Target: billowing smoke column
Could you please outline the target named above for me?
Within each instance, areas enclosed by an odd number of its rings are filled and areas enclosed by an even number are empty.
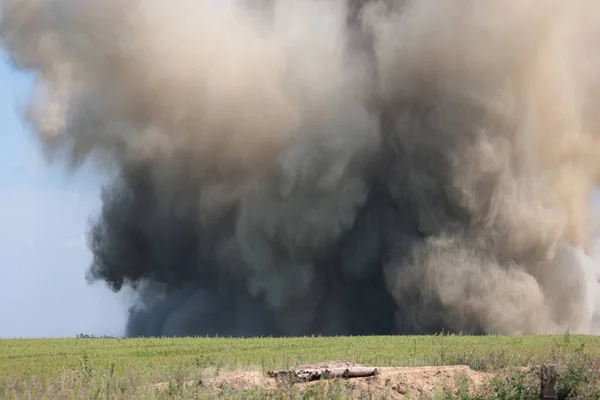
[[[593,259],[589,196],[600,177],[600,7],[595,0],[384,1],[300,0],[2,0],[1,40],[16,66],[37,73],[37,87],[26,116],[49,155],[76,167],[89,158],[115,177],[103,191],[103,209],[88,235],[94,258],[88,278],[104,281],[116,291],[129,285],[138,295],[127,325],[127,335],[268,335],[429,333],[443,330],[470,333],[526,334],[600,331],[598,265]]]

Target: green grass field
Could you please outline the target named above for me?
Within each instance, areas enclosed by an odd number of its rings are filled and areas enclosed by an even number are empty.
[[[491,336],[425,336],[278,338],[231,339],[227,338],[93,339],[31,339],[0,340],[0,398],[53,398],[51,393],[72,393],[73,398],[93,398],[94,393],[103,398],[143,398],[141,394],[128,390],[112,393],[105,386],[109,381],[125,383],[131,388],[155,382],[194,378],[208,370],[215,372],[237,369],[251,369],[264,371],[293,367],[298,365],[333,360],[352,360],[359,363],[378,366],[468,365],[475,370],[496,370],[508,367],[556,363],[563,365],[583,356],[590,360],[600,359],[600,337],[566,335],[562,336],[533,336],[513,337]],[[101,386],[100,392],[90,389]]]

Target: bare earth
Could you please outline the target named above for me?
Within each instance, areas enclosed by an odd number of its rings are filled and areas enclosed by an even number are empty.
[[[463,381],[467,383],[471,392],[478,391],[493,375],[489,373],[474,371],[467,366],[440,366],[438,367],[389,367],[379,368],[379,374],[369,377],[342,380],[344,385],[349,388],[355,393],[357,398],[366,392],[376,396],[382,395],[390,399],[419,398],[423,396],[433,397],[437,390],[457,390]],[[231,372],[224,372],[213,378],[205,379],[200,382],[185,382],[190,386],[197,384],[213,390],[217,393],[221,392],[224,388],[231,388],[239,390],[250,390],[254,388],[273,390],[279,386],[277,380],[269,377],[259,371],[233,371]],[[350,367],[364,366],[346,361],[336,361],[324,363],[298,366],[296,369]],[[302,390],[312,385],[324,384],[322,382],[295,383],[294,385],[297,389]],[[153,385],[158,390],[168,387],[168,383],[164,382]],[[329,386],[334,382],[330,380],[324,383]]]

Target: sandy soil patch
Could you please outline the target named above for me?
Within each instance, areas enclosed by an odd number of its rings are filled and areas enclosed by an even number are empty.
[[[343,385],[354,393],[357,399],[366,392],[378,397],[382,395],[390,399],[401,399],[408,398],[417,399],[424,396],[433,397],[437,390],[458,390],[462,383],[467,384],[471,393],[480,390],[494,374],[470,370],[469,366],[441,366],[437,367],[387,367],[379,368],[379,373],[375,376],[345,379],[340,379]],[[222,373],[212,378],[204,379],[200,382],[185,382],[186,386],[198,385],[213,391],[217,394],[227,388],[245,391],[255,389],[274,390],[278,389],[278,380],[270,377],[258,371],[232,371]],[[333,361],[316,364],[299,366],[295,369],[350,367],[366,366],[347,361]],[[334,385],[333,379],[328,381],[297,383],[293,385],[296,390],[303,391],[315,385]],[[168,388],[168,383],[162,382],[152,386],[159,391]]]

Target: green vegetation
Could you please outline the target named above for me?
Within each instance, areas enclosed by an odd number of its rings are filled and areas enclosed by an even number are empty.
[[[232,339],[228,338],[94,339],[28,339],[0,340],[0,399],[76,398],[118,399],[159,398],[172,399],[212,398],[211,393],[199,387],[188,388],[185,383],[204,379],[232,369],[249,369],[263,372],[332,360],[352,360],[358,363],[379,366],[467,365],[478,371],[502,371],[489,387],[490,398],[505,399],[538,399],[536,379],[529,374],[510,368],[538,365],[542,363],[557,363],[560,367],[559,393],[562,398],[600,399],[600,390],[597,364],[600,359],[600,337],[582,336],[518,336],[425,336],[281,338]],[[345,398],[343,384],[323,386],[311,386],[309,392],[301,393],[293,387],[279,388],[269,398]],[[265,398],[267,393],[258,389],[242,393],[224,388],[222,395],[227,398]],[[477,399],[465,391],[439,393],[439,399]],[[155,391],[149,386],[158,382],[172,382],[167,391]]]

